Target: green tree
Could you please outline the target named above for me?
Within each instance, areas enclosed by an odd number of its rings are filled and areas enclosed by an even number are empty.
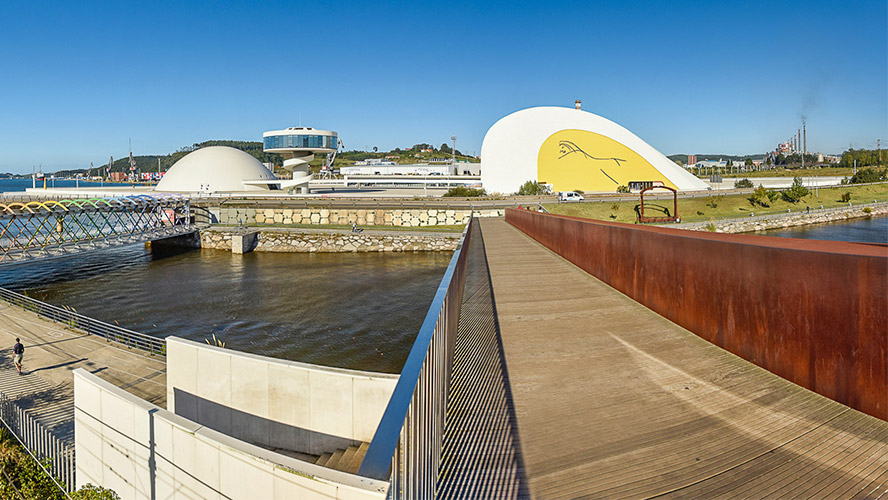
[[[888,169],[884,169],[880,170],[871,168],[865,168],[860,170],[850,178],[850,183],[854,184],[865,183],[878,182],[886,180],[886,174],[888,174]]]
[[[734,188],[751,188],[754,186],[752,182],[748,179],[744,178],[745,179],[740,179],[735,181],[734,186]]]
[[[794,177],[792,186],[782,192],[783,199],[792,203],[797,203],[804,197],[809,195],[810,191],[803,184],[802,177]]]
[[[529,180],[524,183],[519,189],[517,193],[518,195],[535,196],[551,194],[550,189],[546,186],[537,182],[538,181]]]
[[[752,194],[748,199],[753,206],[769,207],[771,202],[775,201],[779,194],[760,185]]]

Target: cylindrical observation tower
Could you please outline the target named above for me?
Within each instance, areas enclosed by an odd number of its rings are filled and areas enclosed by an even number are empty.
[[[314,129],[310,127],[291,127],[283,130],[268,131],[263,133],[263,148],[265,152],[281,154],[284,158],[283,167],[292,173],[292,180],[288,182],[282,182],[281,187],[291,193],[299,186],[303,194],[308,194],[308,183],[312,176],[309,170],[309,162],[314,159],[314,155],[320,153],[324,154],[336,152],[338,147],[338,136],[336,132]]]

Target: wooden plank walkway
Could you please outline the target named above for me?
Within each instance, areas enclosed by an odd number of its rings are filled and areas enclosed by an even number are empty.
[[[788,382],[705,341],[647,309],[554,254],[501,219],[482,219],[480,225],[486,249],[524,468],[533,498],[888,498],[888,423],[861,413]]]
[[[38,316],[34,313],[0,301],[0,390],[26,410],[60,439],[73,444],[73,370],[81,367],[126,390],[137,396],[160,406],[165,406],[166,390],[166,358],[146,355],[141,351],[118,346],[99,337],[91,336]],[[20,337],[25,349],[23,365],[25,375],[18,376],[12,361],[12,349],[16,337]]]

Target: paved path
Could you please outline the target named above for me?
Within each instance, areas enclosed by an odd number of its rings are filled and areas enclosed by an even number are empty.
[[[536,498],[644,498],[659,497],[712,498],[717,497],[790,498],[888,498],[888,422],[868,416],[788,382],[705,341],[647,309],[549,251],[501,219],[481,219],[481,223],[524,465],[531,495]]]
[[[81,367],[122,388],[148,401],[164,407],[166,394],[165,358],[144,354],[140,351],[118,347],[99,337],[86,335],[40,317],[33,313],[0,301],[0,390],[50,429],[58,437],[73,444],[73,370]],[[26,348],[23,363],[25,375],[18,376],[12,362],[12,347],[18,336]]]

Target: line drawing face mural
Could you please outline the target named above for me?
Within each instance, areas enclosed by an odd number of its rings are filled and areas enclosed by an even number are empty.
[[[578,189],[587,191],[612,192],[620,185],[628,185],[632,181],[661,181],[669,187],[674,187],[672,183],[648,161],[629,147],[607,136],[586,130],[567,129],[556,132],[547,138],[539,148],[537,165],[538,181],[552,184],[554,191],[568,191]]]

